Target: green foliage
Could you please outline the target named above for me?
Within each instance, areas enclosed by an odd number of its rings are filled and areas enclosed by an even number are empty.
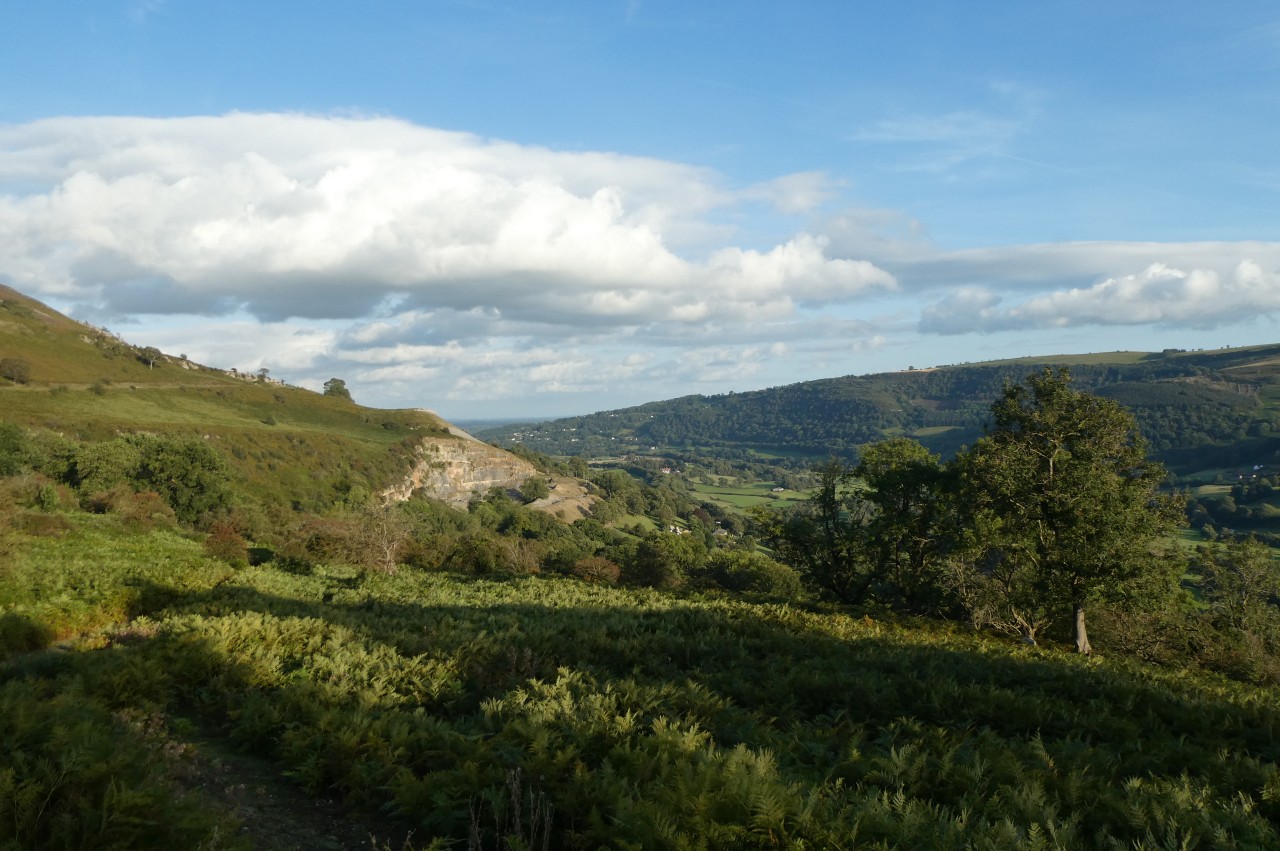
[[[520,486],[520,493],[525,502],[531,502],[548,497],[550,494],[550,487],[545,477],[537,475],[533,475],[526,479]]]
[[[857,496],[870,508],[861,534],[863,547],[879,581],[877,598],[909,611],[938,613],[944,609],[944,559],[954,546],[955,478],[954,471],[942,467],[937,456],[909,438],[893,438],[863,448],[852,475],[863,485]]]
[[[163,739],[143,723],[137,712],[112,711],[77,690],[38,679],[23,679],[0,684],[0,739],[6,743],[0,762],[0,847],[18,849],[61,848],[235,848],[244,846],[222,835],[234,836],[233,826],[223,824],[177,793],[171,776],[177,771],[177,757],[165,751]]]
[[[638,545],[635,556],[623,568],[622,579],[631,584],[657,588],[673,588],[683,585],[691,573],[700,569],[706,558],[706,549],[701,540],[691,535],[656,531],[645,536]]]
[[[1120,592],[1123,584],[1148,572],[1168,572],[1173,561],[1157,549],[1183,514],[1180,499],[1159,493],[1165,470],[1149,460],[1132,415],[1112,401],[1072,388],[1070,373],[1048,369],[1028,377],[1024,385],[1012,385],[992,408],[995,422],[991,433],[957,458],[966,552],[956,560],[955,589],[976,620],[1015,629],[1032,641],[1041,628],[1074,611],[1077,647],[1083,654],[1090,651],[1084,619],[1086,604]]]
[[[16,474],[28,464],[29,459],[28,440],[25,430],[13,423],[0,423],[0,476],[11,476]]]
[[[123,439],[116,440],[87,444],[76,451],[72,481],[86,495],[108,491],[123,485],[128,485],[137,479],[143,453],[137,442]]]
[[[83,445],[75,455],[73,480],[86,496],[125,486],[160,493],[181,522],[192,523],[204,514],[228,507],[231,498],[229,470],[221,455],[204,441],[191,437],[139,433],[126,435],[114,440]]]
[[[1280,781],[1271,733],[1280,722],[1276,693],[1189,672],[1062,656],[924,622],[907,624],[782,605],[672,597],[655,592],[528,577],[493,581],[402,571],[394,575],[322,568],[305,577],[259,566],[217,575],[191,542],[159,532],[141,539],[111,532],[109,517],[92,517],[74,538],[40,542],[43,571],[24,571],[19,594],[29,612],[37,588],[75,584],[53,578],[89,546],[102,553],[93,568],[120,588],[146,589],[133,605],[149,614],[51,662],[23,664],[0,675],[1,784],[9,782],[5,825],[20,846],[48,844],[38,830],[57,828],[57,847],[82,845],[100,824],[105,788],[133,790],[111,837],[132,848],[216,846],[212,826],[174,797],[160,753],[182,728],[179,713],[277,762],[303,788],[397,814],[418,838],[503,848],[504,837],[561,848],[632,847],[781,848],[814,847],[1159,847],[1173,840],[1193,846],[1271,847],[1280,839]],[[46,796],[58,818],[34,817]],[[161,823],[142,814],[143,803],[168,817]]]
[[[735,592],[743,592],[791,599],[799,597],[802,589],[800,576],[791,568],[757,552],[751,551],[716,549],[709,554],[704,566],[691,571],[691,576],[697,583],[714,586]]]
[[[323,389],[323,394],[329,396],[350,401],[352,398],[344,380],[335,377],[324,382]]]
[[[793,566],[810,586],[819,592],[846,603],[860,603],[866,600],[882,571],[882,566],[871,558],[866,532],[871,506],[852,484],[852,472],[837,460],[833,459],[816,470],[820,483],[805,505],[788,511],[774,512],[761,508],[752,513],[757,532],[773,548],[782,561]]]

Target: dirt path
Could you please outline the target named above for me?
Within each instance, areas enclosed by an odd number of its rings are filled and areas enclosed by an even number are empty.
[[[353,848],[369,851],[407,851],[412,848],[412,833],[403,825],[374,813],[356,812],[336,799],[312,797],[265,759],[236,751],[220,739],[198,736],[179,743],[186,750],[176,779],[181,789],[209,810],[225,814],[240,824],[241,835],[252,847],[264,851],[346,851]]]

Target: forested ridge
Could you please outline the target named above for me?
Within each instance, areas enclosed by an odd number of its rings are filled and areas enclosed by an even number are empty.
[[[686,396],[615,411],[484,431],[482,435],[505,444],[518,441],[549,454],[600,455],[627,450],[678,450],[695,446],[710,455],[749,450],[782,452],[820,458],[832,453],[854,457],[858,446],[898,433],[912,434],[929,448],[947,455],[978,437],[989,418],[989,406],[1006,385],[1022,380],[1035,365],[1018,361],[818,380],[762,390],[713,396]],[[1187,450],[1226,445],[1252,437],[1268,438],[1277,431],[1273,402],[1280,390],[1280,345],[1214,352],[1122,353],[1130,363],[1073,363],[1072,356],[1038,359],[1052,365],[1070,365],[1078,387],[1116,400],[1132,409],[1156,457],[1168,458],[1176,469],[1192,469]]]

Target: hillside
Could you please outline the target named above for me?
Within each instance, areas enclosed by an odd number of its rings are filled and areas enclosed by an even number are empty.
[[[416,849],[617,848],[1268,848],[1280,841],[1280,705],[1275,691],[1176,666],[1165,669],[1116,658],[1089,660],[980,634],[958,625],[807,605],[671,594],[536,577],[491,578],[411,571],[386,576],[330,564],[305,575],[273,565],[233,569],[173,532],[131,533],[113,517],[67,514],[59,534],[10,536],[0,603],[0,848]],[[61,641],[50,650],[22,653],[50,639]]]
[[[548,454],[605,457],[628,453],[653,454],[693,453],[707,458],[752,459],[806,466],[831,454],[855,456],[858,446],[894,435],[911,435],[934,451],[947,455],[981,435],[992,402],[1005,386],[1046,365],[1070,366],[1077,387],[1118,401],[1133,410],[1154,454],[1181,475],[1208,474],[1274,461],[1280,441],[1280,345],[1200,352],[1116,353],[1024,359],[820,380],[749,392],[710,396],[689,396],[585,416],[484,430],[478,436],[506,444],[518,442]]]
[[[286,384],[265,374],[253,375],[203,366],[184,357],[130,344],[110,332],[79,323],[11,289],[0,286],[0,398],[4,422],[51,431],[75,441],[99,441],[138,431],[199,437],[229,461],[238,490],[256,501],[316,512],[354,491],[407,493],[406,484],[415,480],[432,495],[453,502],[495,484],[513,488],[534,472],[528,463],[472,439],[425,410],[383,410],[363,407],[339,395],[324,395]]]

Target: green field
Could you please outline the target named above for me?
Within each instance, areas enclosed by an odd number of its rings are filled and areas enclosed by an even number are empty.
[[[701,481],[690,482],[693,491],[716,504],[739,511],[743,511],[756,506],[765,506],[771,508],[779,508],[807,500],[808,494],[792,490],[774,491],[776,484],[771,481],[758,482],[733,486],[723,486]]]

